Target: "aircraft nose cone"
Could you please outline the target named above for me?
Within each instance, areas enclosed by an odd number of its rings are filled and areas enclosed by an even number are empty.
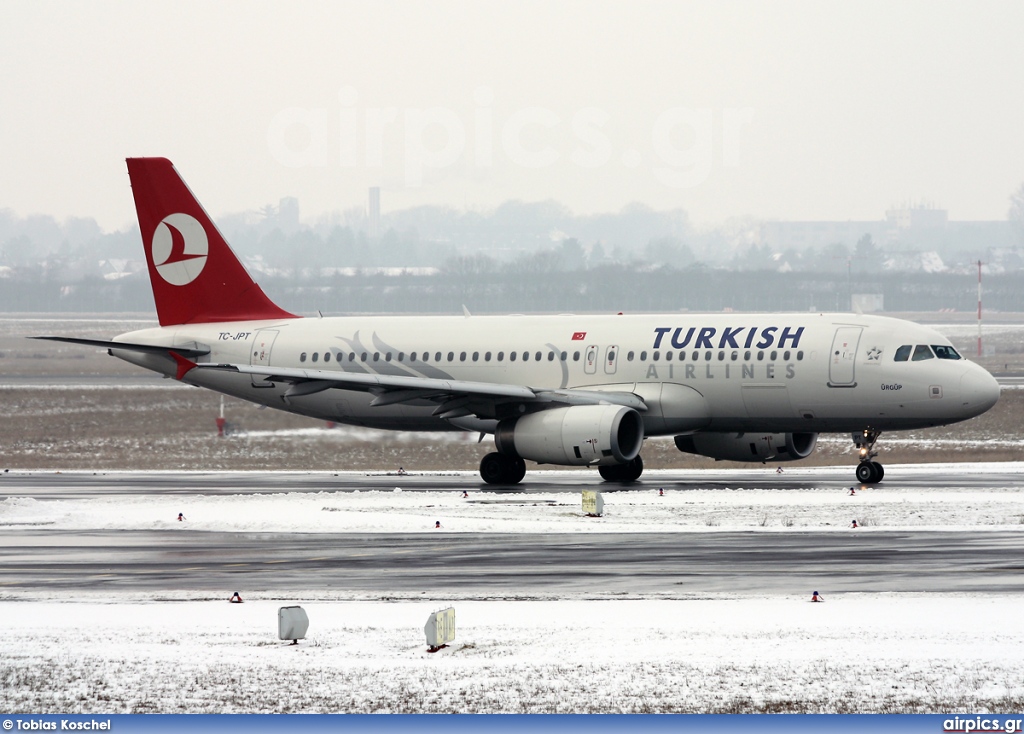
[[[961,399],[963,408],[972,416],[981,414],[993,407],[999,398],[1000,388],[994,377],[982,368],[976,367],[968,371],[961,377],[960,386]]]

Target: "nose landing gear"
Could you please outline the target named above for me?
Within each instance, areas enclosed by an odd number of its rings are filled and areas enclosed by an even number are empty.
[[[857,480],[863,484],[872,484],[880,482],[884,475],[884,469],[881,464],[873,460],[877,453],[873,450],[874,444],[882,432],[871,428],[867,428],[861,432],[852,434],[854,444],[859,450],[860,462],[856,469]]]

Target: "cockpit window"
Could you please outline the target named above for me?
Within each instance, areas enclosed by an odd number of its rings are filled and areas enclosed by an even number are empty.
[[[915,345],[912,361],[921,361],[935,358],[929,346],[925,345]]]
[[[912,349],[912,345],[902,345],[896,351],[894,357],[894,361],[899,362],[903,362],[908,361]]]
[[[962,358],[952,346],[940,345],[931,345],[936,357],[940,359],[958,360]]]

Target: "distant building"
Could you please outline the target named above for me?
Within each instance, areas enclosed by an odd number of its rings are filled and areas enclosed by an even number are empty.
[[[876,243],[884,239],[887,226],[885,221],[807,221],[803,222],[787,221],[763,222],[760,228],[759,238],[762,245],[767,245],[773,250],[779,251],[790,249],[802,250],[821,247],[834,244],[842,244],[851,248],[865,235],[870,235]]]
[[[779,252],[789,249],[802,250],[840,244],[852,250],[865,235],[869,235],[876,246],[889,251],[918,252],[935,251],[945,257],[970,252],[980,255],[992,249],[1012,248],[1016,243],[1011,223],[1007,221],[949,221],[947,210],[921,205],[890,208],[886,211],[884,220],[872,221],[785,221],[763,222],[758,233],[759,243]]]
[[[280,199],[279,206],[277,212],[277,224],[283,233],[292,234],[299,230],[299,200],[294,197],[285,197]]]
[[[371,240],[375,240],[379,238],[380,232],[380,187],[371,187],[369,190],[369,206],[368,235]]]

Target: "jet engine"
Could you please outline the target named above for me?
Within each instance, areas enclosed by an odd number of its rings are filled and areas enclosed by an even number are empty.
[[[632,408],[612,405],[587,405],[550,409],[502,420],[494,433],[497,450],[502,454],[538,462],[565,465],[610,465],[630,462],[640,453],[644,436],[643,422],[639,413]]]
[[[739,461],[743,462],[792,461],[803,459],[810,455],[816,447],[817,434],[808,432],[763,434],[750,432],[742,433],[702,433],[675,436],[676,447],[682,452],[695,454],[721,460]]]

